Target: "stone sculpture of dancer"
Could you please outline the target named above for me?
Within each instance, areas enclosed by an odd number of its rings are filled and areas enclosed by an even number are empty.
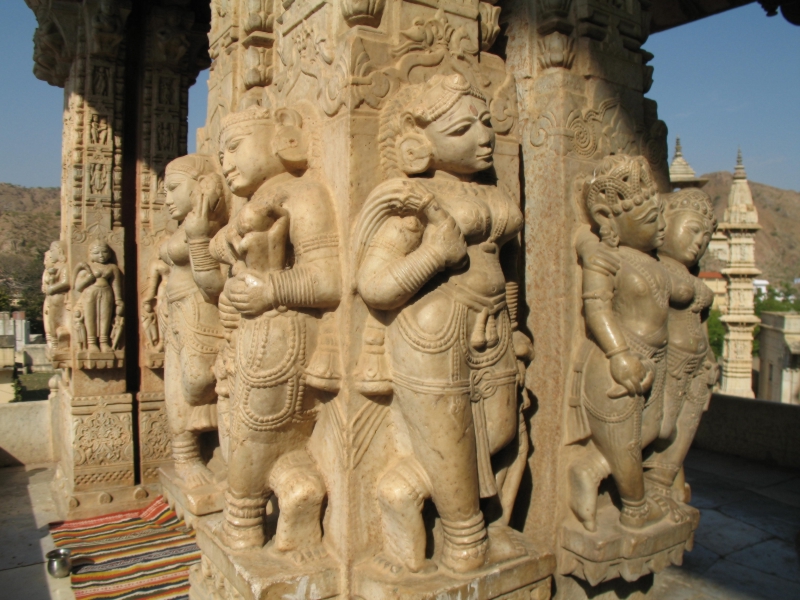
[[[148,276],[142,293],[141,310],[141,322],[147,346],[154,352],[163,352],[166,333],[166,324],[168,316],[166,305],[165,287],[171,267],[158,255],[151,259],[147,267]]]
[[[231,398],[231,432],[224,520],[220,533],[223,543],[234,549],[255,548],[265,545],[265,504],[273,492],[280,503],[280,515],[271,550],[301,562],[322,556],[321,511],[326,489],[306,445],[315,423],[315,394],[306,384],[305,372],[315,341],[320,309],[335,309],[341,296],[341,271],[339,262],[337,221],[328,189],[312,178],[307,167],[308,143],[300,113],[292,109],[268,109],[255,105],[223,119],[220,145],[223,173],[232,193],[249,201],[214,239],[213,253],[232,267],[219,307],[234,326],[227,384]]]
[[[492,170],[495,139],[485,96],[462,75],[435,75],[426,83],[405,87],[384,110],[381,119],[381,160],[388,179],[369,195],[356,226],[357,289],[376,319],[386,324],[385,343],[391,365],[386,369],[393,391],[392,412],[398,431],[407,431],[407,453],[389,467],[378,483],[385,547],[374,563],[389,575],[427,572],[440,567],[466,574],[493,560],[490,554],[502,553],[504,533],[527,458],[527,434],[518,401],[524,363],[532,358],[532,341],[517,329],[517,260],[523,216],[513,195],[494,181]],[[432,498],[441,520],[443,538],[439,566],[426,559],[426,530],[421,511],[426,498]],[[501,514],[496,527],[488,529],[480,498],[494,498]],[[495,455],[509,445],[511,459],[497,462]],[[365,338],[365,348],[376,341]]]
[[[81,262],[76,266],[73,285],[75,290],[81,293],[76,314],[80,323],[76,323],[77,327],[85,328],[86,346],[89,352],[111,352],[119,347],[123,326],[124,304],[122,292],[122,274],[119,268],[114,262],[114,253],[107,243],[97,240],[89,247],[89,263]],[[76,332],[78,339],[83,338],[83,331]]]
[[[663,414],[668,332],[667,327],[671,289],[670,277],[653,253],[664,241],[665,225],[662,202],[648,164],[644,158],[619,155],[605,158],[589,183],[585,201],[590,218],[598,229],[602,244],[613,250],[619,264],[605,267],[586,257],[593,253],[583,248],[583,303],[589,337],[579,352],[576,370],[580,377],[576,390],[578,398],[570,416],[569,441],[589,440],[569,469],[570,507],[588,531],[595,531],[598,489],[600,481],[611,473],[621,498],[620,524],[632,528],[641,528],[662,518],[665,513],[664,507],[646,496],[641,450],[658,436]]]
[[[51,353],[58,349],[59,333],[59,328],[64,327],[67,293],[70,288],[69,276],[66,258],[60,241],[54,241],[44,256],[44,271],[42,277],[42,291],[45,295],[43,307],[44,324],[47,347]]]
[[[160,247],[160,259],[169,267],[165,293],[168,314],[165,341],[165,401],[171,434],[175,471],[189,489],[213,482],[213,475],[201,457],[198,434],[217,429],[214,364],[224,337],[216,303],[226,281],[219,263],[209,252],[210,239],[226,224],[228,215],[222,179],[218,168],[209,156],[194,154],[176,158],[167,165],[165,174],[166,206],[171,216],[180,226]],[[153,280],[143,302],[151,312],[158,285]],[[163,276],[164,269],[155,268]]]
[[[711,395],[711,390],[719,375],[719,368],[709,342],[704,320],[713,301],[713,293],[695,274],[695,269],[706,250],[716,226],[711,199],[704,191],[690,188],[665,196],[666,239],[658,251],[659,258],[672,277],[672,294],[669,315],[669,342],[667,350],[667,370],[664,403],[664,414],[658,438],[652,446],[652,451],[645,462],[647,469],[645,476],[649,490],[663,497],[683,502],[685,498],[683,486],[673,489],[675,483]]]

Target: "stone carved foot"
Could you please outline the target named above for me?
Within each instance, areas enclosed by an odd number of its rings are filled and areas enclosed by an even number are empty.
[[[494,565],[518,558],[527,554],[527,549],[514,532],[509,526],[498,523],[493,523],[488,528],[489,542],[489,546],[486,563],[490,565]]]
[[[589,454],[573,462],[569,470],[569,487],[570,507],[575,515],[589,532],[593,532],[597,530],[596,518],[598,489],[600,483],[608,474],[607,464],[603,458],[593,454]]]
[[[265,536],[262,525],[242,527],[233,525],[226,520],[219,532],[219,538],[224,545],[232,550],[237,551],[263,547],[265,543]]]
[[[648,495],[661,509],[666,516],[668,514],[671,521],[677,524],[683,523],[688,521],[690,517],[688,512],[684,509],[679,501],[675,500],[672,495],[662,495],[655,493],[648,493]]]
[[[279,550],[274,543],[269,543],[267,550],[268,554],[280,559],[288,558],[298,566],[315,562],[323,559],[328,556],[328,550],[321,544],[304,548],[299,548],[288,551]]]
[[[646,496],[640,504],[627,503],[623,500],[623,506],[620,512],[620,524],[631,529],[643,529],[660,521],[669,513],[669,510],[665,510],[661,503],[652,498]]]
[[[389,579],[394,581],[399,580],[409,574],[422,576],[431,574],[438,571],[437,565],[432,561],[427,559],[423,561],[422,565],[417,568],[413,569],[403,565],[399,560],[391,557],[385,553],[381,552],[370,560],[371,566]]]
[[[187,487],[191,488],[195,488],[214,482],[214,474],[204,465],[200,459],[195,459],[185,462],[175,462],[175,468],[176,472],[180,478],[186,482]]]

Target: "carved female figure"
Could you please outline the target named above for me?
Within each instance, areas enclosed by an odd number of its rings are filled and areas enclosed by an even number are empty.
[[[52,352],[58,348],[58,328],[64,326],[64,321],[66,306],[66,294],[70,288],[69,276],[64,251],[59,241],[54,241],[44,256],[44,271],[42,277],[42,291],[45,295],[43,309],[45,333],[48,349]]]
[[[424,84],[409,86],[383,111],[380,136],[383,166],[392,178],[376,188],[368,197],[356,228],[357,288],[364,301],[387,326],[385,343],[391,359],[392,409],[399,431],[406,431],[404,456],[387,470],[377,486],[384,532],[384,549],[376,564],[390,573],[421,572],[436,568],[426,560],[426,534],[421,512],[423,500],[432,498],[444,527],[440,564],[455,572],[469,572],[486,562],[489,538],[480,499],[497,498],[507,524],[527,451],[526,436],[518,405],[521,359],[532,359],[532,342],[516,326],[518,236],[524,219],[513,195],[493,181],[491,172],[495,139],[485,97],[461,75],[436,75]],[[492,458],[519,435],[519,450],[511,460],[501,464]]]
[[[672,289],[668,325],[669,336],[663,418],[658,439],[645,463],[648,470],[645,475],[648,486],[661,496],[683,501],[683,490],[671,490],[689,449],[719,373],[717,363],[709,344],[704,320],[713,301],[713,292],[692,272],[707,248],[716,226],[711,200],[705,192],[697,189],[686,189],[665,196],[666,239],[657,252],[661,262],[672,278]]]
[[[89,263],[81,262],[76,266],[74,278],[74,289],[81,294],[77,313],[85,328],[87,348],[89,352],[109,352],[118,347],[122,331],[122,321],[124,313],[124,303],[122,293],[122,274],[118,266],[112,262],[114,257],[112,249],[104,241],[95,241],[89,249]]]
[[[654,440],[658,433],[663,413],[663,393],[666,364],[667,320],[671,288],[669,276],[653,253],[663,243],[665,231],[662,203],[647,162],[642,157],[608,156],[596,171],[588,187],[586,207],[604,245],[617,249],[618,268],[602,269],[592,261],[584,260],[583,275],[584,312],[590,337],[581,349],[576,370],[580,375],[576,389],[578,396],[574,422],[581,430],[576,439],[591,438],[583,454],[570,467],[570,506],[589,531],[596,530],[597,489],[601,480],[610,473],[613,477],[621,500],[620,522],[627,527],[640,528],[663,517],[664,513],[657,503],[649,502],[645,495],[641,449]]]
[[[155,266],[155,275],[163,277],[167,273],[165,293],[168,314],[165,340],[165,400],[172,441],[175,470],[190,489],[213,481],[213,476],[201,458],[198,437],[201,432],[216,429],[217,423],[214,391],[216,380],[212,371],[223,337],[216,303],[224,285],[224,277],[219,264],[209,253],[210,240],[228,220],[222,179],[210,156],[192,154],[175,159],[167,165],[165,173],[166,205],[171,217],[179,223],[178,229],[164,241],[159,250],[160,258],[169,269]],[[143,315],[151,314],[158,287],[157,281],[151,280],[148,292],[143,300]]]
[[[231,432],[225,514],[221,537],[232,548],[260,547],[265,543],[264,521],[266,500],[273,492],[279,499],[281,512],[271,550],[290,554],[298,562],[321,555],[321,508],[326,488],[305,446],[314,426],[314,395],[306,386],[305,372],[314,343],[319,310],[333,308],[340,302],[341,286],[336,218],[328,192],[307,170],[307,142],[300,114],[292,109],[269,110],[256,105],[223,119],[220,146],[223,173],[232,193],[249,200],[213,241],[213,253],[232,267],[232,277],[227,280],[219,308],[231,322],[231,310],[240,318],[231,339],[233,360],[229,362],[228,384],[231,396]]]

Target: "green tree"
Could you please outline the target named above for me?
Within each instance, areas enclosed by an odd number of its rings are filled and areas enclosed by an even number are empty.
[[[754,301],[754,311],[756,315],[760,317],[763,312],[800,312],[800,295],[795,287],[791,284],[787,282],[781,282],[777,287],[773,286],[767,286],[767,290],[765,294],[760,290],[757,291]],[[753,355],[758,357],[760,348],[759,341],[760,326],[756,326],[754,332]]]
[[[11,311],[11,299],[8,290],[8,286],[4,283],[0,282],[0,311]]]
[[[707,323],[709,343],[714,353],[717,358],[721,357],[724,343],[724,339],[726,331],[725,327],[721,320],[722,313],[716,309],[710,311]]]

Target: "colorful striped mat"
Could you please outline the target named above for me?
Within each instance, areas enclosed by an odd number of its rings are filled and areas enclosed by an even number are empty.
[[[163,498],[159,497],[145,509],[119,513],[91,519],[72,521],[51,525],[51,533],[58,548],[71,548],[73,555],[72,587],[77,600],[175,600],[188,598],[188,567],[199,560],[200,554],[194,540],[194,532],[187,528]]]

